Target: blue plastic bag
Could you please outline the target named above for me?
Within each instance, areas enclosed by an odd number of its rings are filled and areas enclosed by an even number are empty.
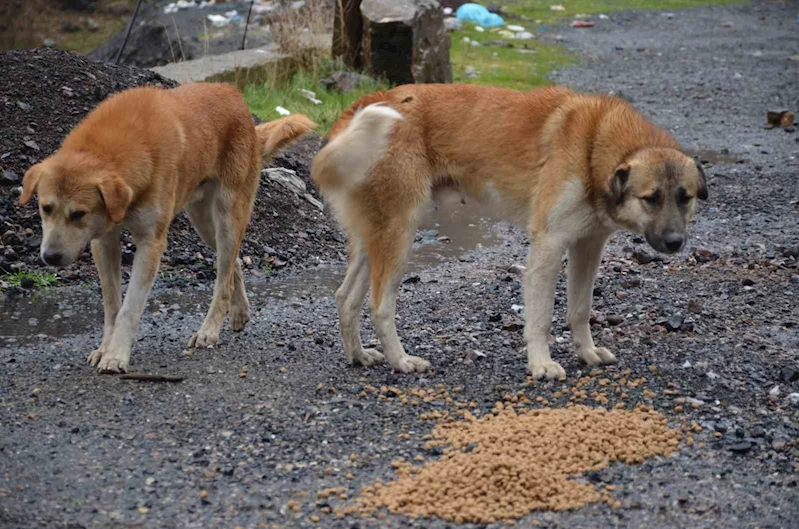
[[[500,26],[504,24],[503,18],[497,14],[491,13],[482,5],[471,3],[467,3],[460,6],[456,12],[456,18],[461,21],[466,21],[475,23],[481,26],[490,28]]]

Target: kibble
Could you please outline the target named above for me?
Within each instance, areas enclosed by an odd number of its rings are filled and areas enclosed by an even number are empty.
[[[364,515],[382,515],[382,510],[414,517],[439,517],[455,523],[476,523],[487,524],[519,518],[539,509],[566,510],[601,501],[614,505],[618,503],[608,493],[570,478],[584,472],[604,468],[613,462],[639,463],[655,455],[667,455],[677,450],[682,433],[667,426],[666,419],[660,414],[640,407],[636,411],[596,409],[580,405],[557,409],[546,408],[516,411],[515,407],[497,402],[493,413],[479,418],[464,410],[462,422],[446,417],[435,426],[429,446],[445,447],[443,458],[420,466],[398,459],[392,463],[398,479],[386,484],[379,482],[363,488],[356,507]]]

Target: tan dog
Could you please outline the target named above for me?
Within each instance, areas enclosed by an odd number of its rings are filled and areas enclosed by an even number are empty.
[[[89,355],[88,362],[104,372],[126,371],[137,327],[167,243],[167,231],[172,220],[184,207],[198,234],[217,253],[217,277],[210,309],[199,331],[190,339],[189,347],[208,347],[217,343],[224,318],[230,309],[232,329],[241,331],[249,319],[249,309],[241,269],[237,261],[240,244],[250,218],[264,158],[316,126],[305,116],[295,115],[255,127],[246,103],[235,88],[222,84],[193,84],[170,90],[149,87],[129,89],[100,104],[67,136],[58,152],[30,168],[23,179],[22,205],[37,192],[43,227],[41,254],[44,263],[57,267],[75,262],[89,241],[102,286],[105,316],[103,337],[100,347]],[[137,245],[128,291],[121,305],[120,228],[129,229]]]
[[[566,375],[562,367],[551,359],[548,344],[556,282],[563,254],[568,251],[568,318],[577,354],[588,366],[616,362],[613,353],[594,344],[589,327],[593,283],[606,239],[618,228],[644,234],[652,247],[661,252],[677,252],[686,244],[686,226],[694,214],[697,199],[708,198],[703,171],[668,133],[650,123],[628,103],[614,97],[580,95],[564,88],[545,88],[526,93],[505,89],[464,85],[415,85],[366,96],[355,103],[333,127],[328,142],[313,161],[312,176],[350,237],[351,260],[346,277],[336,296],[345,351],[351,362],[367,366],[383,359],[383,355],[361,345],[358,314],[371,285],[371,317],[386,357],[395,370],[403,372],[424,371],[430,366],[426,360],[405,354],[395,327],[396,295],[419,216],[426,204],[444,194],[458,193],[465,198],[491,204],[499,215],[528,229],[532,241],[524,284],[526,315],[525,335],[530,372],[537,378],[559,379]]]

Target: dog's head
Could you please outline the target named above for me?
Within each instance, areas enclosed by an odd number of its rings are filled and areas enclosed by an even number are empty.
[[[617,224],[628,230],[645,235],[647,241],[655,250],[665,253],[676,253],[684,247],[687,239],[687,226],[696,211],[697,199],[706,200],[708,193],[704,171],[700,165],[688,156],[674,149],[662,148],[650,148],[638,151],[627,160],[616,167],[610,181],[610,202],[611,216]]]
[[[41,258],[47,264],[53,266],[65,266],[75,261],[80,255],[88,242],[105,234],[124,219],[132,198],[133,192],[120,176],[109,171],[100,163],[77,155],[57,154],[31,167],[24,177],[20,204],[26,204],[34,194],[38,194],[40,215],[42,220],[43,236],[41,247]]]

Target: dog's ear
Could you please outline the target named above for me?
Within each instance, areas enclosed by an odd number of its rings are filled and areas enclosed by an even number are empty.
[[[42,163],[38,163],[29,168],[23,179],[23,190],[19,200],[20,205],[26,204],[36,191],[39,182],[43,171]]]
[[[705,172],[700,161],[696,161],[696,166],[698,171],[699,179],[699,184],[698,193],[697,197],[702,200],[708,200],[708,191]]]
[[[274,153],[305,134],[316,127],[318,125],[304,115],[300,114],[296,114],[256,126],[256,131],[260,145],[262,149],[262,159],[264,163],[268,162]]]
[[[125,217],[129,206],[133,197],[133,191],[124,181],[120,176],[112,173],[105,176],[99,185],[99,191],[109,216],[113,223],[120,223]]]
[[[628,163],[623,163],[616,167],[615,171],[610,183],[610,189],[616,205],[622,204],[624,200],[624,193],[629,179],[630,171],[630,167]]]

